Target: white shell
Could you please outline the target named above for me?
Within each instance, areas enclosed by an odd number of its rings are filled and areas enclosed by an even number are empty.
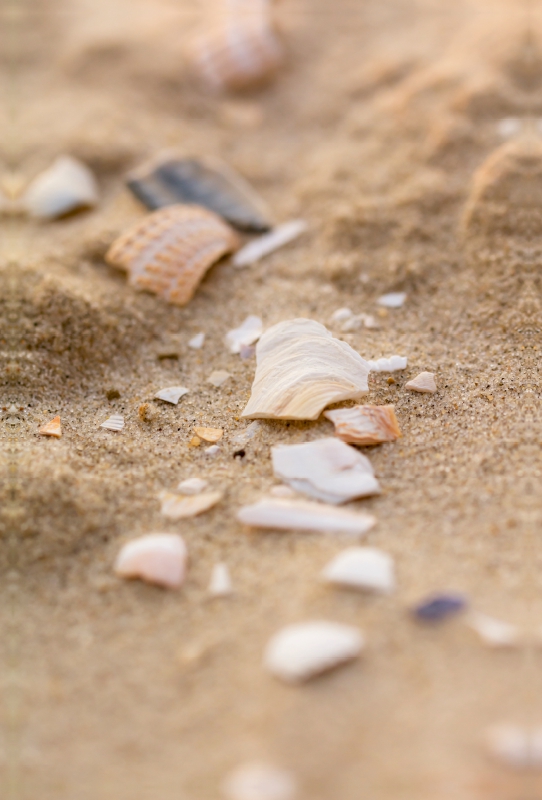
[[[102,428],[113,431],[121,431],[124,427],[124,416],[115,414],[110,417],[103,423],[99,426]]]
[[[24,206],[33,217],[44,219],[53,219],[64,215],[81,208],[92,207],[98,203],[98,190],[96,182],[92,173],[84,164],[69,156],[61,156],[45,171],[35,178],[27,190],[23,199]]]
[[[221,449],[218,445],[212,445],[204,449],[205,454],[209,456],[213,456],[219,453]]]
[[[423,372],[404,385],[407,390],[423,393],[435,393],[437,390],[434,374],[429,372]]]
[[[178,404],[180,398],[187,394],[190,391],[187,388],[179,386],[160,389],[154,396],[155,399],[159,399],[172,404]]]
[[[207,380],[211,384],[218,388],[222,386],[225,382],[231,378],[231,374],[226,371],[222,370],[213,371]]]
[[[361,497],[380,493],[380,489],[369,460],[354,449],[338,439],[330,437],[302,444],[280,445],[272,448],[272,458],[274,474],[297,491],[324,502],[338,504]]]
[[[369,364],[347,344],[337,339],[320,323],[307,319],[295,319],[279,323],[267,330],[261,338],[256,348],[257,368],[250,399],[243,413],[243,417],[254,418],[316,420],[326,405],[347,399],[357,399],[368,391]]]
[[[178,534],[158,533],[142,536],[127,542],[121,549],[116,559],[114,568],[117,575],[127,578],[139,578],[145,581],[170,588],[178,588],[184,580],[186,572],[187,556],[187,550],[183,540]]]
[[[231,595],[233,591],[232,583],[229,569],[225,563],[218,563],[214,565],[208,590],[209,594],[214,597],[223,597]]]
[[[340,323],[345,322],[351,319],[354,315],[350,308],[343,307],[338,309],[331,315],[330,322],[335,323]]]
[[[396,355],[394,355],[389,358],[381,358],[375,361],[369,361],[370,370],[376,372],[391,372],[404,370],[407,366],[407,358]]]
[[[487,746],[491,755],[508,766],[516,768],[530,768],[542,766],[542,727],[531,731],[522,727],[511,724],[502,724],[490,728],[486,735]]]
[[[297,791],[295,782],[292,776],[287,772],[271,765],[256,762],[244,764],[238,767],[227,776],[223,784],[223,794],[226,800],[295,800]]]
[[[340,533],[359,536],[364,534],[374,526],[376,519],[371,515],[361,512],[356,512],[308,501],[273,498],[264,498],[258,502],[241,508],[237,515],[239,521],[249,526],[276,529]]]
[[[245,320],[240,327],[229,331],[226,335],[225,340],[230,352],[234,354],[240,353],[242,345],[251,345],[259,339],[263,331],[263,324],[261,318],[250,314]]]
[[[248,266],[258,261],[264,257],[289,243],[297,238],[308,229],[307,223],[302,220],[294,220],[289,222],[279,225],[270,232],[250,242],[239,250],[234,256],[232,261],[234,266],[239,268]]]
[[[222,499],[223,495],[221,491],[206,492],[191,496],[180,496],[173,493],[163,492],[159,495],[162,502],[161,513],[168,519],[175,521],[180,519],[198,515],[210,509]]]
[[[360,631],[353,627],[326,621],[314,621],[285,627],[270,640],[265,650],[264,659],[264,667],[274,675],[282,680],[293,683],[303,682],[319,674],[334,668],[358,656],[364,645],[364,638]]]
[[[384,593],[391,593],[395,587],[395,581],[393,560],[389,555],[378,549],[369,547],[350,547],[338,554],[325,568],[322,574],[323,579],[330,583],[361,590],[371,590]]]
[[[205,339],[205,333],[201,332],[192,337],[188,342],[188,346],[193,349],[199,349],[203,346]]]
[[[195,477],[180,482],[177,488],[178,491],[185,495],[194,495],[199,494],[205,490],[208,485],[208,481]]]
[[[520,641],[520,634],[518,628],[513,625],[478,612],[474,612],[467,617],[467,623],[471,629],[475,631],[483,642],[489,646],[495,648],[514,647],[518,645]]]
[[[404,303],[407,297],[406,293],[402,292],[394,292],[385,294],[378,298],[377,302],[380,306],[388,308],[397,308],[401,307]]]

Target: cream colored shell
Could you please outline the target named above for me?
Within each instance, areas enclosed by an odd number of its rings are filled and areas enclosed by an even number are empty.
[[[398,424],[393,405],[380,406],[368,405],[358,405],[350,408],[338,409],[324,412],[324,416],[335,424],[335,434],[346,443],[362,445],[374,445],[394,441],[402,435]]]
[[[182,306],[190,301],[208,268],[225,255],[238,247],[238,239],[233,230],[214,213],[195,205],[174,205],[159,210],[147,216],[115,241],[106,255],[106,259],[110,264],[124,268],[129,272],[129,281],[131,285],[161,296],[169,302]]]
[[[435,393],[437,390],[434,374],[429,372],[423,372],[404,385],[407,390],[423,393]]]

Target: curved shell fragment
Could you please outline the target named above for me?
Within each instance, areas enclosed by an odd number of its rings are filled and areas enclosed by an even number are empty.
[[[115,561],[114,569],[116,574],[125,578],[139,578],[147,582],[159,585],[168,588],[178,588],[185,579],[187,560],[187,550],[183,540],[178,534],[160,533],[143,535],[128,542],[121,549]]]
[[[214,491],[210,492],[203,492],[199,494],[191,496],[183,496],[167,492],[161,492],[160,497],[162,502],[161,511],[162,515],[168,519],[174,521],[185,518],[199,515],[210,509],[214,506],[222,499],[223,495],[221,491]]]
[[[261,338],[256,348],[257,366],[250,399],[243,413],[246,418],[293,419],[316,420],[326,405],[346,399],[357,399],[368,391],[369,364],[346,343],[337,339],[320,323],[307,319],[295,319],[279,323],[267,330]]]
[[[82,163],[76,159],[69,156],[59,156],[49,168],[35,178],[28,188],[23,199],[23,204],[31,216],[42,219],[54,219],[80,209],[94,207],[98,202],[98,188],[92,172]]]
[[[396,440],[402,436],[393,405],[380,406],[368,405],[357,405],[350,408],[336,409],[324,412],[324,416],[334,424],[336,437],[347,443],[362,445],[375,445]]]
[[[394,355],[389,358],[381,358],[374,361],[369,361],[370,370],[374,372],[389,372],[400,371],[406,369],[408,362],[407,358],[396,355]]]
[[[371,529],[376,522],[375,517],[366,513],[337,508],[332,506],[310,501],[276,498],[263,498],[257,503],[242,507],[236,516],[239,521],[249,526],[273,529],[311,531],[317,532],[349,534],[356,536],[361,536]]]
[[[38,431],[40,435],[51,436],[58,438],[62,437],[61,422],[60,416],[57,416],[41,427]]]
[[[389,555],[378,549],[367,547],[350,547],[338,554],[324,569],[322,576],[326,582],[341,586],[357,589],[389,593],[395,589],[395,581],[393,560]]]
[[[169,403],[177,405],[180,399],[190,391],[184,387],[176,386],[174,387],[170,387],[159,390],[154,396],[155,399],[159,399]]]
[[[405,384],[405,388],[408,390],[423,393],[435,393],[437,390],[434,373],[429,372],[423,372]]]

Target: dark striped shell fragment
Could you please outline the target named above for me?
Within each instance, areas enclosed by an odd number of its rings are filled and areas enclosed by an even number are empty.
[[[264,232],[270,229],[271,225],[265,205],[244,179],[225,164],[217,159],[200,160],[191,158],[180,158],[172,156],[165,156],[146,165],[128,175],[127,184],[132,193],[148,208],[153,210],[179,203],[193,203],[204,207],[218,214],[238,229],[257,232]]]
[[[238,239],[233,230],[216,215],[206,209],[189,205],[175,205],[156,211],[139,222],[115,241],[105,257],[108,263],[126,269],[129,273],[129,283],[137,288],[159,295],[171,303],[182,306],[190,301],[205,273],[215,262],[238,247]]]

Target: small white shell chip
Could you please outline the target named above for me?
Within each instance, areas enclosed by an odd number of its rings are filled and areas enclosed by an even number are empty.
[[[405,370],[408,362],[406,357],[402,357],[397,355],[394,355],[389,358],[381,358],[375,361],[369,361],[370,370],[374,372],[390,372]]]
[[[198,515],[210,509],[214,506],[222,499],[223,495],[219,490],[212,492],[205,492],[191,496],[182,496],[167,492],[161,492],[160,497],[162,502],[161,511],[164,517],[173,521]]]
[[[209,482],[204,479],[194,477],[180,482],[177,488],[178,491],[185,495],[194,495],[199,494],[207,488]]]
[[[35,178],[28,188],[23,199],[24,206],[33,217],[44,219],[54,219],[79,209],[95,206],[98,201],[98,189],[94,176],[86,166],[77,160],[69,156],[59,156],[50,167]]]
[[[240,327],[229,331],[226,335],[225,340],[230,352],[234,354],[240,353],[243,345],[247,346],[252,344],[258,340],[262,334],[263,330],[263,324],[261,318],[250,314],[245,320]]]
[[[156,533],[142,536],[131,540],[122,547],[115,562],[114,569],[116,574],[125,578],[139,578],[147,582],[159,585],[168,588],[178,588],[186,577],[187,551],[184,541],[178,534]]]
[[[228,775],[223,784],[223,794],[226,800],[294,800],[297,792],[295,781],[289,773],[272,765],[254,762],[241,765]]]
[[[364,645],[364,638],[361,632],[354,627],[326,621],[314,621],[305,623],[290,625],[284,628],[272,637],[266,647],[264,655],[264,667],[275,676],[289,683],[300,683],[358,657]]]
[[[423,393],[435,393],[437,390],[434,373],[429,372],[423,372],[405,384],[405,388],[408,390]]]
[[[124,418],[122,415],[114,414],[99,426],[105,429],[118,432],[124,428]]]
[[[395,587],[395,581],[393,560],[389,555],[378,549],[369,547],[352,547],[346,549],[337,555],[324,569],[322,576],[326,582],[355,589],[374,591],[385,593],[391,593]]]
[[[401,307],[404,303],[407,297],[406,293],[402,292],[393,292],[385,294],[378,298],[377,302],[380,306],[388,308],[397,308]]]
[[[187,388],[179,386],[173,386],[175,387],[170,387],[159,390],[154,396],[155,399],[159,399],[172,404],[178,404],[180,398],[187,394],[190,391]]]
[[[191,338],[188,342],[188,346],[193,349],[199,349],[203,346],[205,339],[205,333],[201,332]]]
[[[214,565],[208,590],[209,594],[213,597],[223,597],[231,595],[233,591],[232,583],[229,569],[225,563],[218,563]]]
[[[357,536],[361,536],[370,530],[377,521],[374,516],[361,512],[356,512],[310,501],[275,498],[264,498],[258,502],[241,508],[236,516],[239,521],[249,526],[273,529],[311,531],[329,533],[342,533]]]

